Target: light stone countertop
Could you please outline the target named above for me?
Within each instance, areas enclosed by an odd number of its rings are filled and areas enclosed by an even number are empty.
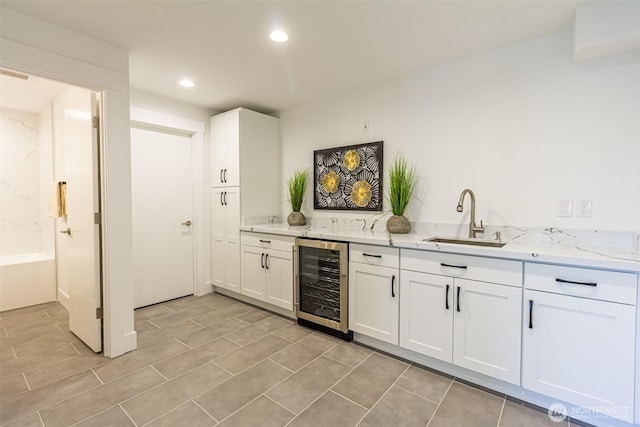
[[[424,233],[394,234],[381,230],[360,229],[324,226],[290,226],[286,224],[276,223],[240,226],[241,231],[339,241],[355,243],[444,252],[458,254],[491,257],[524,261],[559,264],[621,271],[640,272],[640,251],[633,249],[567,244],[552,242],[538,242],[511,240],[502,248],[428,242],[427,240],[436,236]]]

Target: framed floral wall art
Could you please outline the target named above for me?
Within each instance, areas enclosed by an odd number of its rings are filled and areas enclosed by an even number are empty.
[[[383,141],[314,151],[314,209],[380,211],[382,210]]]

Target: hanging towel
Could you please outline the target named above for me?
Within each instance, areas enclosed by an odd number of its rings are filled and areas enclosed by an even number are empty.
[[[66,215],[66,183],[56,181],[52,183],[49,190],[48,205],[48,216],[52,218],[58,218],[62,217]]]

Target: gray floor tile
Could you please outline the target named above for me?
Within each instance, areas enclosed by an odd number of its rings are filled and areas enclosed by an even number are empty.
[[[137,348],[140,349],[161,343],[172,338],[175,338],[179,336],[183,336],[195,331],[202,329],[202,326],[190,320],[186,320],[177,324],[142,334],[138,337]]]
[[[13,375],[14,376],[7,375],[2,371],[0,369],[0,403],[11,396],[14,396],[20,393],[28,391],[28,387],[26,382],[23,377],[22,373]]]
[[[226,335],[227,338],[241,345],[245,345],[264,337],[270,333],[289,325],[290,322],[276,316],[270,316],[258,321],[251,325]]]
[[[231,298],[221,295],[211,293],[213,294],[208,294],[209,297],[206,302],[203,303],[217,310],[224,307],[235,304],[238,302]]]
[[[47,349],[43,348],[38,351],[26,354],[19,358],[2,362],[2,375],[11,375],[24,372],[28,370],[32,370],[49,365],[55,362],[59,362],[70,357],[79,355],[78,353],[70,343],[65,343],[60,345],[54,346]]]
[[[35,413],[19,419],[8,424],[3,425],[3,427],[43,427],[42,421],[37,413]]]
[[[506,401],[502,413],[499,425],[501,427],[567,427],[569,421],[557,422],[551,420],[546,412],[541,412],[510,401]]]
[[[273,332],[273,334],[279,336],[288,340],[294,342],[298,341],[307,336],[313,332],[311,329],[293,323],[290,325],[277,331]]]
[[[184,425],[187,421],[189,427],[209,427],[218,423],[208,415],[208,414],[192,401],[189,401],[149,423],[144,427],[174,427]]]
[[[136,322],[134,327],[137,334],[142,334],[146,332],[153,331],[158,329],[160,328],[156,325],[155,325],[148,320],[143,320],[145,321]]]
[[[48,385],[25,392],[2,400],[2,409],[0,412],[0,424],[29,413],[38,411],[61,401],[98,387],[102,383],[88,370]]]
[[[268,312],[260,309],[256,309],[254,310],[238,316],[237,318],[241,320],[250,324],[253,324],[272,315]]]
[[[162,384],[139,395],[123,403],[121,405],[137,425],[142,425],[166,413],[190,400],[195,396],[215,386],[228,379],[230,375],[221,368],[210,363],[202,366]]]
[[[183,336],[179,336],[176,338],[191,347],[195,347],[216,339],[221,337],[241,328],[248,326],[249,324],[236,318],[229,318],[231,319],[224,320],[211,326],[192,332]]]
[[[74,427],[93,427],[97,426],[104,427],[126,427],[131,426],[135,427],[135,424],[130,419],[120,406],[115,406],[111,408],[87,419],[75,425]]]
[[[428,422],[437,406],[435,403],[429,402],[424,399],[409,392],[396,387],[392,387],[388,391],[358,425],[364,427],[391,426],[416,427],[424,427]]]
[[[285,409],[281,406],[264,396],[261,396],[229,417],[219,424],[220,427],[256,426],[265,427],[281,427],[287,424],[295,415]]]
[[[0,346],[9,345],[15,347],[28,344],[39,344],[43,338],[50,336],[64,336],[63,332],[54,324],[47,324],[47,325],[32,329],[30,329],[14,335],[0,338]]]
[[[439,403],[447,391],[453,380],[444,376],[416,366],[410,366],[408,370],[402,375],[395,385],[406,390],[425,398],[435,403]]]
[[[15,359],[16,357],[11,345],[1,345],[0,343],[0,363]]]
[[[94,371],[103,382],[107,383],[115,379],[162,360],[187,351],[189,347],[174,339],[162,342],[153,346],[131,352],[114,359],[108,364],[94,369]]]
[[[161,304],[163,305],[154,305],[134,310],[134,318],[135,322],[139,322],[156,318],[156,317],[160,317],[175,313],[175,311],[170,309],[167,305]]]
[[[157,317],[152,320],[153,324],[161,328],[165,328],[165,327],[179,323],[185,320],[191,319],[204,314],[213,312],[215,311],[211,308],[202,304],[197,304],[187,310],[181,311],[161,317]]]
[[[110,359],[106,358],[101,355],[93,353],[86,353],[88,354],[75,355],[39,368],[25,372],[26,379],[31,389],[33,389],[57,381],[61,379],[81,372],[93,368],[109,363]]]
[[[294,413],[298,414],[324,393],[339,380],[352,370],[353,368],[322,356],[299,371],[266,393],[266,395]]]
[[[294,371],[297,371],[338,343],[316,334],[312,334],[290,346],[271,356],[270,359]]]
[[[223,307],[215,311],[194,317],[193,320],[199,324],[205,327],[211,326],[223,321],[240,315],[253,310],[253,308],[247,305],[238,303],[234,303]]]
[[[497,425],[504,399],[498,397],[462,384],[454,382],[442,401],[431,421],[428,427],[465,427],[469,426],[478,427],[494,427]]]
[[[255,364],[286,347],[292,344],[290,342],[274,335],[269,335],[259,340],[253,342],[230,353],[215,359],[215,362],[232,373],[237,374]]]
[[[326,355],[331,358],[347,365],[354,367],[359,364],[373,353],[373,351],[353,343],[344,342],[329,351]]]
[[[239,346],[225,338],[220,339],[206,343],[200,346],[179,354],[175,356],[153,364],[153,367],[159,371],[164,376],[168,379],[171,379],[212,360],[217,357],[228,353],[238,348]]]
[[[398,378],[405,370],[408,366],[407,364],[380,354],[374,353],[331,389],[337,393],[367,408],[371,408],[377,401]]]
[[[42,410],[40,414],[47,427],[68,426],[86,419],[119,403],[166,381],[156,371],[148,367],[111,382]]]
[[[288,425],[288,427],[317,427],[321,426],[342,427],[350,427],[355,426],[366,413],[365,409],[330,391],[328,391]]]
[[[290,375],[290,371],[270,361],[266,360],[249,369],[195,398],[194,401],[217,420],[222,420],[248,403]]]

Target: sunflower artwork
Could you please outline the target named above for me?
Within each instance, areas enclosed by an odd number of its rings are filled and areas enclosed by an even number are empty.
[[[357,210],[378,211],[382,210],[382,181],[383,141],[314,151],[314,170],[315,174],[314,209],[340,210]]]

